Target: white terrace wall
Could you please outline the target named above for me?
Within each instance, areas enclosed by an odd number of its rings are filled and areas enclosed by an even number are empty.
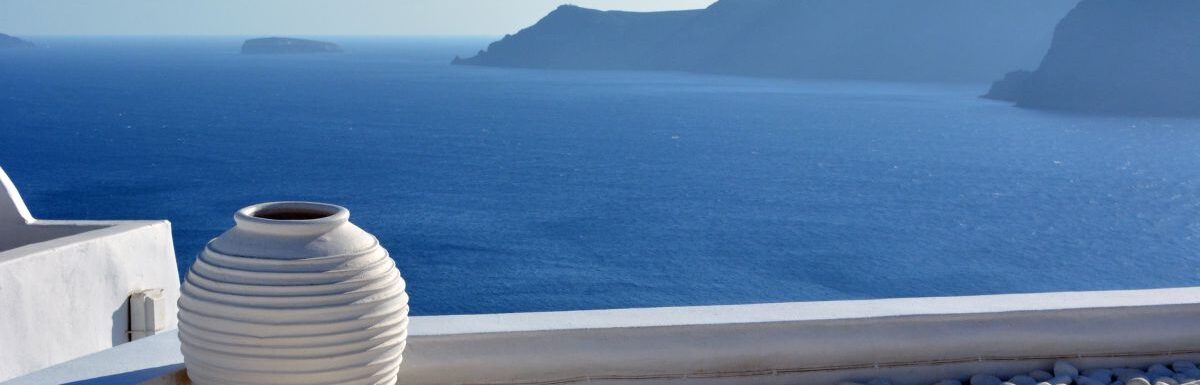
[[[981,373],[1012,375],[1050,367],[1055,360],[1067,359],[1085,367],[1140,365],[1174,359],[1200,358],[1200,288],[1033,294],[647,309],[463,316],[413,317],[409,345],[399,376],[399,385],[468,384],[670,383],[677,384],[835,384],[841,381],[887,378],[898,384],[924,384]]]
[[[130,324],[128,298],[132,293],[152,289],[163,289],[164,330],[174,328],[178,283],[170,225],[167,221],[122,221],[118,222],[37,220],[32,217],[6,174],[0,169],[0,381],[105,349],[128,341]]]
[[[965,378],[982,372],[1008,376],[1051,367],[1055,360],[1067,360],[1082,368],[1140,366],[1182,359],[1200,360],[1200,334],[1195,325],[1200,316],[1200,288],[897,299],[724,306],[456,316],[411,317],[409,342],[398,378],[398,385],[471,384],[680,384],[831,385],[847,380],[889,379],[898,385],[927,385],[942,379]],[[188,385],[176,334],[169,332],[16,379],[4,385],[147,383],[155,385]]]

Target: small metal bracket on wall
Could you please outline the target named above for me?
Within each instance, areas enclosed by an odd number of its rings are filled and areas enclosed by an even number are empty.
[[[165,306],[162,289],[151,289],[133,293],[129,299],[130,327],[129,334],[130,341],[135,341],[139,339],[154,335],[163,330],[166,324],[165,315]]]

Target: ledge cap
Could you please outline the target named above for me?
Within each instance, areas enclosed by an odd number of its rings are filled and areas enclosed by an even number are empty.
[[[0,168],[0,223],[15,224],[19,224],[23,225],[32,223],[34,219],[27,208],[16,187],[4,171],[3,168]]]

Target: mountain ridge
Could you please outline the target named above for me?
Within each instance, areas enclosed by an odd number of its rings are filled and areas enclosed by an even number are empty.
[[[473,57],[456,59],[453,64],[530,68],[598,70],[674,70],[717,74],[801,78],[914,81],[990,81],[1015,68],[1035,66],[1049,46],[1054,26],[1078,0],[1013,0],[1001,2],[978,0],[915,0],[902,2],[879,0],[721,0],[704,9],[661,12],[598,11],[574,6],[561,6],[531,26],[493,43]]]

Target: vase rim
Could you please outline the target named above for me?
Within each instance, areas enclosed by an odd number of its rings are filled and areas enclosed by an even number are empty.
[[[344,207],[326,203],[299,201],[281,201],[256,204],[238,210],[235,215],[235,222],[240,226],[262,229],[271,228],[281,230],[289,229],[296,231],[327,229],[331,229],[349,220],[349,210]]]

